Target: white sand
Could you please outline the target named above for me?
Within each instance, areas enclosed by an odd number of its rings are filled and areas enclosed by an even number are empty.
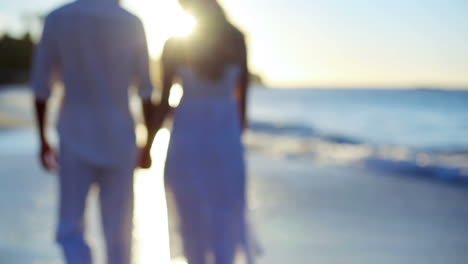
[[[252,181],[251,188],[255,219],[267,253],[259,263],[321,263],[325,264],[340,263],[435,263],[457,264],[468,263],[468,193],[466,188],[444,185],[440,183],[406,178],[395,175],[384,175],[358,169],[344,168],[317,167],[310,164],[299,164],[292,162],[270,160],[263,157],[254,156],[250,158]]]

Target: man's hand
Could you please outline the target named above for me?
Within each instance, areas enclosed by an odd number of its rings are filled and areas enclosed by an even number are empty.
[[[35,101],[35,106],[37,122],[37,126],[39,133],[40,143],[41,141],[40,150],[40,160],[42,165],[44,169],[49,170],[55,170],[59,168],[58,156],[57,152],[50,146],[46,137],[45,129],[46,125],[47,100],[43,100],[36,98]]]
[[[146,146],[145,147],[140,149],[139,152],[139,154],[138,167],[144,169],[148,169],[151,167],[152,163],[152,161],[150,153],[150,148]]]
[[[51,170],[55,170],[59,168],[58,154],[57,153],[48,143],[45,142],[41,144],[40,157],[41,163],[44,169],[51,171]]]

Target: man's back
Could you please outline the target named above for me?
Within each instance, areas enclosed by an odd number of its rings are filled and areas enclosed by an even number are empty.
[[[92,186],[96,184],[99,188],[100,213],[104,238],[106,245],[107,264],[130,264],[132,243],[133,197],[133,172],[137,164],[137,148],[135,143],[134,124],[129,108],[129,87],[132,81],[136,81],[143,103],[145,116],[149,116],[153,106],[150,100],[152,89],[148,70],[149,62],[144,30],[139,19],[120,8],[116,0],[79,0],[54,11],[46,18],[43,35],[36,52],[33,73],[32,85],[35,95],[35,105],[40,142],[40,156],[43,167],[47,169],[58,169],[59,197],[59,216],[56,237],[63,250],[65,261],[69,264],[92,264],[91,249],[84,238],[85,230],[83,226],[87,196]],[[64,95],[59,118],[60,159],[58,168],[56,151],[49,144],[45,130],[47,102],[52,86],[52,72],[58,72],[64,84]]]
[[[145,36],[141,21],[120,7],[115,0],[79,0],[53,11],[46,19],[43,36],[37,52],[33,81],[36,97],[47,100],[51,90],[50,73],[56,68],[64,84],[64,95],[59,122],[60,141],[83,158],[99,165],[116,165],[135,151],[134,126],[128,104],[128,89],[132,81],[136,81],[142,98],[151,97],[152,88],[148,71],[148,56]]]

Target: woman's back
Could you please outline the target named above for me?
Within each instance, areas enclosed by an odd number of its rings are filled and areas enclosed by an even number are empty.
[[[171,142],[168,156],[169,162],[173,154],[178,156],[177,161],[180,165],[182,153],[197,152],[197,156],[188,156],[184,158],[187,163],[192,163],[192,160],[198,160],[195,162],[206,164],[204,171],[209,170],[213,166],[212,162],[214,158],[212,155],[216,155],[226,160],[226,162],[239,163],[234,160],[242,158],[241,130],[239,114],[239,107],[234,95],[234,90],[237,85],[240,74],[239,66],[234,65],[227,67],[221,79],[214,81],[205,79],[188,66],[183,66],[177,70],[182,84],[184,93],[179,105],[175,110]],[[197,177],[204,177],[205,175]]]
[[[203,98],[216,100],[232,98],[234,96],[235,88],[237,87],[241,72],[241,66],[233,64],[226,67],[220,79],[214,80],[208,79],[204,77],[190,66],[183,65],[178,68],[177,72],[182,84],[184,93],[184,100],[191,100],[199,98]]]

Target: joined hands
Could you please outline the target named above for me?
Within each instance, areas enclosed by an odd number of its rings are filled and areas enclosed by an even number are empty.
[[[152,113],[151,117],[147,121],[147,126],[148,132],[147,141],[146,145],[139,150],[139,154],[138,167],[144,169],[148,169],[152,166],[152,161],[150,152],[153,141],[156,134],[162,126],[166,116],[173,109],[166,103],[161,103],[153,108],[151,111]]]

